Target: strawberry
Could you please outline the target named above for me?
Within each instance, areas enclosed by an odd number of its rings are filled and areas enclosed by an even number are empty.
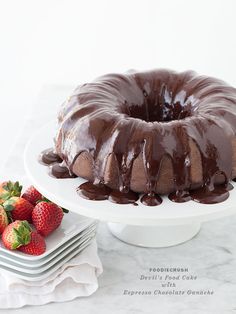
[[[22,245],[26,245],[30,242],[30,238],[31,230],[29,223],[25,221],[16,220],[16,221],[8,225],[3,232],[2,236],[2,240],[4,245],[7,249],[12,250],[16,249]]]
[[[63,218],[63,212],[62,208],[55,204],[49,201],[42,201],[37,204],[34,208],[32,214],[32,220],[34,225],[37,230],[41,235],[46,236],[59,227]]]
[[[13,220],[27,220],[28,222],[32,222],[32,211],[34,207],[32,204],[23,198],[21,197],[11,197],[10,199],[6,200],[3,204],[4,209],[8,212],[10,212],[10,214]]]
[[[22,197],[28,201],[35,206],[38,201],[42,200],[42,196],[43,197],[41,193],[36,190],[34,186],[31,186],[27,188],[23,194]]]
[[[31,234],[31,239],[29,243],[25,245],[20,246],[18,250],[27,254],[34,255],[39,255],[43,254],[46,250],[46,243],[43,237],[38,233],[34,231]]]
[[[8,219],[7,214],[2,206],[0,204],[0,233],[1,235],[8,224]]]
[[[22,187],[17,180],[17,182],[7,181],[9,182],[4,182],[0,184],[0,203],[2,204],[4,201],[13,196],[20,196],[21,194]]]

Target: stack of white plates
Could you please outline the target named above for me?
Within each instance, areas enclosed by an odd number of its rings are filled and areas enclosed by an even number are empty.
[[[0,268],[1,268],[22,279],[33,281],[41,280],[47,277],[54,272],[69,260],[80,252],[91,243],[92,239],[95,238],[97,221],[69,212],[67,215],[65,213],[61,226],[51,234],[45,238],[47,247],[46,252],[39,256],[33,256],[25,254],[16,250],[12,251],[5,249],[2,242],[0,246]]]

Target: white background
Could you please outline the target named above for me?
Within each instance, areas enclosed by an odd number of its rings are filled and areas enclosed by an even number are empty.
[[[107,0],[98,1],[48,0],[0,0],[0,139],[1,145],[0,164],[9,150],[11,143],[18,132],[38,93],[45,84],[75,85],[91,80],[97,76],[110,72],[121,72],[130,69],[150,69],[160,67],[166,67],[178,70],[193,69],[200,73],[219,77],[236,86],[236,0],[230,0],[171,0],[148,0],[144,1],[122,0],[117,1]]]

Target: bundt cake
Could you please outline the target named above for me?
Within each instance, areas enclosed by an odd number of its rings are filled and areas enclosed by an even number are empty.
[[[201,76],[192,71],[179,73],[169,70],[159,69],[154,71],[140,72],[131,71],[125,74],[109,74],[98,78],[91,83],[80,85],[63,105],[58,118],[58,132],[55,139],[55,150],[63,162],[60,167],[56,164],[52,166],[52,171],[55,176],[60,177],[60,169],[64,174],[69,168],[68,174],[82,177],[89,180],[78,188],[79,195],[89,199],[109,199],[114,202],[123,203],[135,203],[141,193],[141,203],[148,205],[159,205],[162,200],[160,195],[167,194],[172,201],[183,202],[191,199],[204,203],[216,203],[224,200],[229,196],[230,180],[236,177],[236,89],[217,79],[211,77]]]

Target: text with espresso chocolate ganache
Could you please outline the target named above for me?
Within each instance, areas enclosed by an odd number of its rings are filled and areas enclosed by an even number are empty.
[[[179,73],[169,70],[160,69],[144,72],[131,71],[125,74],[109,74],[98,78],[90,83],[79,86],[63,105],[58,118],[58,128],[55,140],[55,147],[42,153],[41,161],[52,168],[50,174],[57,178],[69,178],[79,176],[89,180],[79,186],[77,190],[81,197],[91,200],[109,200],[116,203],[137,205],[138,198],[146,206],[159,206],[162,202],[161,194],[167,194],[172,202],[186,202],[191,200],[206,204],[212,204],[224,201],[229,197],[229,192],[233,187],[230,183],[236,176],[236,89],[219,79],[197,75],[193,70]]]

